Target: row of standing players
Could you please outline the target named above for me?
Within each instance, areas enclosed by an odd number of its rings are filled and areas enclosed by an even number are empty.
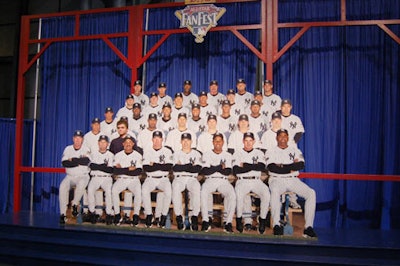
[[[242,191],[249,191],[244,194],[245,196],[249,192],[253,192],[261,196],[261,210],[259,224],[259,233],[263,233],[265,229],[265,219],[266,213],[263,213],[268,209],[269,203],[269,189],[268,192],[268,196],[265,195],[265,192],[262,192],[256,193],[257,188],[252,188],[249,190],[249,184],[245,184],[246,189],[241,188],[242,186],[238,184],[245,183],[250,179],[250,178],[255,179],[252,181],[259,180],[255,182],[261,181],[260,180],[260,176],[256,175],[252,175],[250,176],[247,174],[256,174],[252,171],[257,171],[257,167],[254,165],[255,159],[256,157],[259,158],[266,158],[263,153],[267,150],[269,150],[269,154],[274,154],[270,152],[275,149],[277,145],[276,146],[277,141],[276,140],[278,139],[277,136],[275,141],[274,139],[276,135],[276,133],[281,127],[280,123],[282,119],[282,117],[285,117],[285,113],[284,109],[285,105],[288,105],[289,109],[289,115],[287,116],[290,116],[291,105],[290,101],[282,101],[282,115],[279,113],[273,113],[271,121],[271,127],[269,131],[273,132],[272,133],[271,137],[272,136],[271,140],[266,142],[264,140],[264,145],[261,145],[262,141],[261,143],[258,139],[259,139],[260,132],[257,132],[253,133],[249,126],[249,117],[251,117],[257,112],[254,112],[260,109],[256,108],[253,108],[253,106],[259,107],[263,104],[260,104],[261,100],[262,99],[258,100],[255,98],[260,95],[256,94],[254,97],[255,99],[250,100],[251,106],[251,112],[248,114],[240,113],[238,119],[239,121],[237,125],[237,129],[234,129],[231,135],[230,133],[232,132],[223,132],[226,134],[220,134],[216,132],[221,132],[221,130],[218,130],[216,126],[216,121],[221,118],[224,119],[223,114],[225,113],[226,115],[226,110],[224,111],[219,115],[212,113],[208,114],[206,130],[198,135],[199,132],[195,132],[198,134],[193,134],[193,132],[184,132],[186,125],[183,125],[186,123],[187,115],[185,112],[180,112],[178,115],[178,125],[176,129],[178,129],[177,135],[176,133],[173,138],[171,138],[175,143],[175,145],[173,145],[173,143],[166,141],[162,140],[161,146],[164,146],[164,141],[166,146],[168,144],[169,148],[173,148],[176,152],[181,152],[181,146],[183,150],[183,147],[185,140],[190,138],[190,148],[192,148],[192,146],[196,147],[204,153],[201,157],[203,162],[207,161],[208,160],[204,158],[212,157],[210,158],[214,157],[212,156],[216,148],[215,145],[215,140],[214,141],[215,136],[220,136],[216,138],[217,139],[221,138],[221,142],[223,146],[221,146],[221,149],[225,152],[224,157],[225,157],[224,161],[225,162],[228,155],[229,154],[233,153],[234,157],[238,154],[244,150],[246,150],[246,135],[247,137],[251,136],[250,139],[253,142],[251,146],[251,151],[255,150],[256,151],[261,152],[258,156],[254,157],[254,155],[251,159],[250,158],[248,163],[244,161],[245,155],[249,153],[249,151],[246,152],[240,156],[236,157],[239,159],[235,160],[235,158],[233,161],[240,161],[241,168],[244,165],[242,164],[246,165],[245,169],[250,170],[246,172],[236,172],[233,167],[233,172],[238,178],[239,179],[235,187],[236,191],[236,195],[234,196],[240,195],[239,199],[243,196]],[[278,176],[271,175],[271,171],[269,168],[270,172],[270,183],[278,177],[282,179],[282,181],[286,179],[286,180],[290,180],[286,178],[293,178],[293,181],[298,181],[302,184],[304,184],[305,185],[299,186],[298,185],[288,187],[288,182],[283,182],[285,183],[277,186],[275,187],[279,188],[278,191],[282,193],[286,191],[287,190],[293,191],[295,192],[306,199],[305,214],[306,212],[306,228],[304,231],[304,235],[313,237],[316,236],[312,228],[313,221],[314,217],[315,207],[315,192],[311,189],[309,188],[297,178],[296,174],[290,174],[297,171],[297,175],[298,175],[298,170],[295,171],[286,169],[287,165],[282,163],[277,165],[279,165],[279,167],[276,174]],[[150,113],[148,116],[148,127],[141,130],[143,131],[146,129],[150,129],[150,131],[151,137],[149,138],[145,141],[143,141],[141,137],[144,134],[139,133],[138,136],[138,141],[136,142],[135,138],[132,138],[136,151],[137,150],[141,153],[144,149],[143,165],[146,157],[146,150],[153,150],[149,146],[152,142],[154,147],[154,136],[155,132],[159,132],[162,136],[163,132],[157,130],[157,123],[154,123],[154,120],[158,121],[157,120],[158,113]],[[122,150],[123,148],[125,151],[125,141],[128,137],[130,140],[130,135],[134,135],[134,133],[129,135],[128,132],[127,128],[129,119],[123,118],[118,121],[117,129],[118,137],[114,138],[114,139],[111,143],[110,147],[110,151],[112,151],[115,153],[117,153],[116,157],[117,159],[118,152]],[[274,234],[278,234],[277,235],[281,234],[283,230],[282,229],[278,222],[280,220],[275,217],[277,214],[279,218],[279,213],[273,211],[275,210],[274,205],[280,205],[280,201],[276,202],[275,202],[271,198],[271,205],[272,213],[274,224]],[[251,208],[251,204],[248,196],[243,197],[245,198],[244,203],[242,200],[238,200],[236,205],[237,213],[237,217],[241,217],[242,216],[240,210],[246,209],[246,213],[248,213],[248,208]],[[114,196],[114,200],[118,205],[117,207],[114,203],[114,211],[116,214],[116,220],[118,223],[120,219],[118,216],[119,214],[119,195],[120,191],[118,192],[119,189],[121,189],[121,185],[117,186],[115,186],[115,184],[119,183],[115,182],[113,189],[114,192],[114,186],[116,190],[115,194],[116,192],[118,196]],[[185,175],[187,177],[193,177],[190,179],[198,179],[194,177],[199,174],[196,172],[195,176],[192,174],[187,174],[188,172],[190,173],[190,171],[187,172],[183,171],[183,174],[179,175],[179,170],[177,175],[176,167],[181,168],[175,165],[174,164],[175,169],[173,169],[174,174],[176,178],[173,180],[185,180],[184,179]],[[227,138],[226,135],[227,133],[230,134],[230,139],[233,137],[235,132],[238,132],[239,139],[237,136],[234,142],[231,142],[236,145],[228,147],[231,153],[226,153],[226,146],[224,146],[226,143],[225,138]],[[298,154],[301,155],[301,152],[298,150],[295,149],[297,149],[296,145],[290,145],[290,146],[297,151],[296,152],[288,154],[289,158],[292,162],[293,163],[297,164],[298,163],[293,161],[300,159],[298,158],[293,158],[294,154]],[[202,192],[207,190],[203,188],[208,186],[206,184],[211,182],[211,180],[218,180],[214,178],[213,178],[212,174],[208,174],[208,175],[205,173],[210,173],[206,171],[207,172],[203,173],[206,177],[206,181],[203,186],[202,191]],[[233,214],[230,216],[228,211],[228,215],[226,218],[225,230],[229,232],[231,232],[232,231],[231,224],[229,221],[231,221]],[[113,173],[118,177],[117,181],[119,181],[127,178],[120,175],[118,175],[119,171],[120,170],[114,170],[120,168],[117,165],[121,166],[118,162],[115,166],[114,164],[114,169],[112,172]],[[161,175],[156,177],[153,176],[148,174],[152,172],[153,171],[149,171],[148,166],[142,168],[147,173],[147,176],[150,177],[146,179],[145,183],[145,185],[147,181],[158,177],[161,178],[166,177]],[[291,135],[293,136],[290,141],[288,136],[288,140],[290,144],[291,143],[295,144],[296,140],[298,140],[298,135],[302,133],[303,132],[299,132],[299,134],[289,134],[287,130],[283,130],[288,134],[285,134],[289,136]],[[61,200],[61,193],[60,191],[60,207],[61,211],[62,215],[61,220],[63,220],[65,216],[65,210],[63,214],[63,208],[65,207],[61,207],[62,206],[66,206],[66,202]],[[146,212],[148,216],[146,217],[149,217],[148,208],[148,204],[145,204],[146,201],[147,203],[147,194],[142,192],[144,199],[143,200],[143,204]],[[176,210],[177,218],[178,228],[181,227],[182,221],[182,215],[178,215],[182,211]],[[99,171],[99,169],[93,169],[91,170],[92,180],[95,180],[94,176],[95,177],[101,178],[102,176],[96,175],[96,171]],[[89,133],[93,133],[93,126],[96,127],[96,124],[99,124],[99,121],[95,119],[92,124],[92,131],[87,134],[85,135],[85,139],[90,135]],[[208,213],[212,212],[212,208],[210,211],[210,202],[209,204],[210,198],[207,202],[208,205],[204,206],[205,210],[203,210],[203,203],[202,206],[202,211],[204,211],[208,210]],[[202,229],[206,231],[208,230],[207,226],[209,226],[207,219],[203,219],[203,225]],[[178,108],[179,106],[179,99],[177,98],[183,98],[182,95],[178,94],[175,96],[174,107],[176,107],[176,102],[178,102]],[[196,223],[197,217],[197,215],[192,215],[192,225],[198,224]],[[224,204],[235,202],[236,201],[231,199],[229,201],[229,197],[224,200]],[[132,104],[131,112],[133,112],[133,116],[131,116],[134,120],[135,114],[135,109],[137,108],[132,107],[136,104]],[[237,220],[238,227],[236,228],[240,231],[244,230],[239,226],[243,223],[241,221]],[[128,101],[133,98],[127,96],[127,102],[125,107],[124,108],[129,109],[129,105]],[[197,116],[193,115],[193,110],[197,109],[197,107],[195,103],[192,108],[192,114],[191,119],[194,119],[192,118]],[[164,104],[162,110],[166,109],[171,108],[170,104],[166,103],[168,104]],[[137,224],[137,215],[136,213],[133,217],[133,224]],[[210,92],[212,91],[211,87],[218,84],[214,81],[213,81],[211,82],[210,83]],[[165,223],[165,215],[161,215],[161,221],[160,223],[162,226],[164,221]],[[225,105],[228,105],[223,99],[220,103],[223,107],[221,109],[223,110]],[[91,205],[90,203],[94,201],[93,197],[95,196],[89,194],[89,199],[93,199],[91,200],[93,201],[89,200],[89,206]],[[135,195],[135,203],[133,204],[138,204],[137,202],[139,197],[137,196],[138,192],[136,191]],[[164,130],[164,134],[168,134],[170,137],[172,136],[171,132],[168,132],[168,130]],[[63,164],[67,169],[68,170],[68,162],[66,166],[64,160],[65,162],[66,157],[64,158],[63,156]],[[264,88],[267,87],[265,85],[271,85],[270,81],[266,81],[265,83],[264,81]],[[196,169],[197,168],[193,168],[193,163],[190,162],[188,165],[190,165],[190,170]],[[222,182],[222,180],[226,180],[225,178],[221,178],[221,170],[220,172],[216,171],[221,179]],[[194,143],[197,142],[192,140],[196,140],[197,136],[199,136],[197,145],[193,145],[193,141]],[[232,209],[232,206],[226,206],[226,210],[233,210]],[[222,163],[221,159],[219,162],[220,162],[219,166],[224,166],[225,168],[225,163]],[[297,122],[291,123],[293,130],[293,123],[295,129],[296,127]],[[200,105],[201,103],[201,98],[205,96],[204,93],[200,95]],[[106,110],[106,115],[111,111],[113,111],[108,108]],[[163,117],[160,119],[164,121],[165,112],[162,112],[163,116]],[[244,83],[244,81],[243,80],[239,80],[237,84]],[[167,204],[169,209],[169,203],[163,203],[165,209],[167,207],[165,207]],[[110,211],[108,207],[108,211],[106,210],[107,214],[111,216]],[[217,162],[219,160],[211,160],[210,163]],[[265,161],[260,164],[264,165],[264,169],[260,170],[265,170]],[[229,105],[228,108],[224,108],[229,110],[229,106],[230,107],[235,104],[229,104]],[[99,186],[99,184],[95,182],[96,183],[95,188],[96,186],[96,190]],[[222,186],[227,188],[232,187],[233,189],[232,185],[228,186]],[[184,123],[179,123],[180,120],[185,120]],[[202,138],[202,136],[206,136],[204,135],[208,135],[208,138]],[[203,167],[200,169],[204,169],[201,171],[205,171],[203,170],[208,168],[207,167]],[[185,186],[187,187],[187,183],[183,185],[184,188],[181,190],[185,189]],[[157,202],[163,202],[163,200],[161,200],[157,199]],[[280,182],[273,182],[271,183],[278,184],[282,182]],[[158,211],[160,214],[160,210],[164,208],[160,207]],[[160,87],[164,86],[166,84],[160,84]],[[92,161],[90,169],[94,165]],[[93,150],[97,149],[97,147],[92,147]],[[128,188],[129,189],[126,185],[121,191],[124,189]],[[164,194],[168,194],[166,193],[161,193],[164,198]],[[185,85],[187,85],[188,81],[185,81]],[[74,193],[78,195],[78,199],[80,193]],[[178,199],[173,199],[173,203]],[[194,198],[193,203],[197,202]],[[106,194],[106,203],[107,201],[107,192]],[[120,113],[120,111],[124,109],[122,108],[121,108],[119,112],[117,112]],[[262,134],[266,135],[267,131]],[[258,149],[253,149],[253,145],[256,148]],[[195,160],[192,158],[190,158],[191,161]],[[154,97],[152,94],[150,99]],[[100,141],[104,141],[104,140],[105,135],[102,140]],[[183,141],[181,142],[183,143],[179,143],[179,140]],[[119,147],[116,151],[115,148],[116,147]],[[125,129],[125,132],[121,132],[124,131],[121,129]],[[207,214],[202,216],[207,217]],[[284,172],[286,171],[290,171],[288,173]],[[190,136],[185,138],[184,137],[184,136]],[[140,143],[144,144],[145,145],[140,145]],[[267,143],[272,145],[268,146]],[[272,156],[268,155],[267,158]],[[189,194],[193,197],[192,193]],[[97,135],[98,137],[97,133],[92,135]],[[244,149],[242,144],[242,143],[244,144]],[[91,146],[89,145],[85,145],[89,147]],[[284,160],[284,157],[280,159]],[[243,177],[243,173],[247,173],[244,175]],[[111,178],[111,175],[107,176]],[[181,206],[181,203],[180,205],[178,204],[177,206]],[[156,211],[156,217],[157,215],[157,209]],[[247,226],[246,218],[245,222]],[[119,116],[117,113],[117,117],[120,117]],[[175,181],[172,183],[174,184],[176,182]],[[108,144],[108,142],[106,146],[107,148]],[[283,172],[279,172],[283,170],[284,168]],[[265,204],[267,204],[266,207],[265,208]],[[110,136],[113,138],[113,135]],[[115,164],[115,159],[114,161],[113,159],[114,163]],[[108,197],[111,199],[111,196]],[[236,208],[234,207],[233,207],[234,210]],[[90,210],[92,212],[93,210],[94,209]],[[264,93],[266,91],[265,88]],[[130,123],[134,123],[136,122],[132,122]],[[165,139],[163,138],[161,137],[161,139]],[[100,143],[99,141],[99,145],[100,147]],[[197,152],[199,151],[193,150]],[[67,161],[69,161],[69,157]],[[93,171],[95,172],[93,175]],[[206,193],[207,196],[207,192],[203,192]],[[146,194],[146,198],[144,195]],[[116,201],[117,199],[118,201],[117,203]],[[243,208],[243,204],[245,205]],[[162,155],[160,158],[163,157]],[[232,101],[229,102],[232,103]],[[257,115],[260,116],[260,114]],[[171,186],[174,187],[174,185]],[[77,203],[77,201],[74,202]],[[229,96],[229,91],[228,94]],[[136,106],[138,105],[137,103]],[[300,123],[301,125],[301,120]],[[120,134],[123,133],[125,134]],[[279,142],[278,145],[279,147]],[[259,150],[261,149],[262,151]],[[126,155],[126,150],[125,153]],[[304,166],[304,161],[303,164]],[[212,168],[215,166],[211,167]],[[254,186],[257,187],[259,186]],[[116,188],[119,187],[118,189]],[[268,199],[265,198],[267,197]],[[212,200],[211,203],[212,205]],[[75,203],[74,206],[76,205]],[[157,206],[159,205],[158,203]],[[174,206],[176,205],[175,203]],[[239,194],[238,193],[239,190]],[[267,203],[266,202],[267,199]]]

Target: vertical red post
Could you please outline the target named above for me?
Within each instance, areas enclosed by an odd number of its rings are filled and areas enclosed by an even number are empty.
[[[274,52],[273,48],[274,40],[278,34],[274,34],[274,28],[275,30],[276,26],[274,23],[275,12],[274,8],[276,3],[276,0],[272,0],[270,1],[262,1],[262,7],[264,11],[263,14],[266,14],[266,78],[270,80],[273,80],[273,72]]]
[[[25,74],[29,56],[28,47],[28,43],[30,32],[30,22],[28,18],[23,16],[21,19],[21,28],[20,39],[19,60],[18,75],[17,96],[16,119],[15,151],[14,160],[14,198],[13,211],[16,212],[20,211],[21,207],[21,177],[22,155],[23,131],[24,108],[25,86]]]
[[[141,65],[140,61],[141,61],[143,46],[142,34],[143,26],[143,8],[140,6],[134,6],[129,9],[128,44],[128,61],[131,68],[131,91],[133,94],[133,84],[138,78],[138,69]]]

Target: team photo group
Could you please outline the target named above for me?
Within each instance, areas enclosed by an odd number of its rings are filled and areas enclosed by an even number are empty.
[[[184,80],[182,91],[170,96],[167,91],[167,83],[160,82],[156,91],[146,95],[142,90],[141,80],[135,81],[133,92],[126,97],[125,104],[121,108],[105,107],[104,118],[96,117],[92,119],[90,132],[76,130],[72,135],[73,144],[65,148],[61,162],[67,173],[59,187],[60,224],[65,224],[68,220],[81,214],[91,223],[103,222],[108,225],[128,224],[134,227],[167,227],[171,204],[177,229],[208,232],[211,228],[213,213],[213,193],[219,192],[223,199],[223,230],[228,233],[234,233],[234,228],[239,232],[256,230],[263,235],[270,223],[266,215],[271,211],[271,225],[274,235],[284,235],[284,228],[281,221],[282,195],[289,191],[290,208],[301,208],[296,197],[304,198],[304,237],[317,238],[313,228],[316,204],[316,192],[299,179],[299,171],[305,167],[304,157],[297,145],[305,131],[301,119],[292,112],[292,102],[275,94],[271,80],[264,80],[262,90],[253,94],[247,91],[245,79],[237,79],[236,89],[229,89],[225,95],[220,92],[217,79],[210,81],[208,90],[195,94],[190,80]],[[252,226],[252,195],[260,199],[257,227]],[[67,214],[68,206],[72,207],[71,214]],[[72,188],[74,193],[71,202],[70,193]],[[157,191],[155,200],[153,191]],[[185,190],[187,197],[182,196]]]

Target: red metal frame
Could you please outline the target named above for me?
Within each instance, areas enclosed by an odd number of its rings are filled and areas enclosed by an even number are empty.
[[[21,26],[17,96],[15,149],[14,168],[14,212],[20,211],[21,205],[21,172],[37,172],[60,173],[64,172],[64,168],[30,167],[22,166],[22,156],[23,124],[25,85],[25,74],[29,69],[51,44],[58,42],[83,40],[102,39],[131,70],[131,82],[136,81],[138,70],[145,61],[173,34],[189,33],[188,29],[177,29],[145,31],[143,28],[144,14],[145,9],[178,7],[184,6],[184,2],[176,3],[132,6],[121,8],[103,9],[25,16],[21,17]],[[347,26],[364,25],[376,25],[389,35],[393,40],[400,44],[400,38],[385,25],[400,24],[400,19],[382,20],[369,20],[347,21],[346,16],[346,0],[341,0],[341,21],[278,23],[278,0],[219,0],[215,4],[225,4],[237,2],[248,2],[261,1],[261,20],[259,24],[245,25],[217,26],[209,31],[230,31],[260,59],[266,66],[266,77],[273,81],[273,65],[306,31],[312,27]],[[127,32],[109,34],[79,35],[80,23],[80,16],[93,13],[121,12],[126,10],[129,14],[129,24]],[[75,36],[43,39],[30,39],[30,21],[43,18],[58,17],[63,16],[75,16]],[[374,175],[334,174],[310,173],[302,173],[300,177],[311,178],[357,180],[392,181],[400,181],[400,176]],[[278,51],[279,28],[301,28],[297,34],[283,47]],[[261,51],[255,47],[241,34],[239,30],[249,30],[256,29],[261,30]],[[143,48],[143,38],[147,35],[162,35],[159,41],[143,56],[141,52]],[[109,39],[119,37],[128,37],[128,56],[124,55]],[[29,61],[29,44],[43,43],[43,48]]]

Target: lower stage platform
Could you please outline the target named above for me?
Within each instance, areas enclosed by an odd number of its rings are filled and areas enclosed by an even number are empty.
[[[318,239],[306,239],[296,235],[291,236],[275,237],[269,229],[263,236],[253,232],[227,234],[218,229],[213,229],[207,233],[202,232],[180,231],[172,229],[145,228],[141,227],[94,225],[90,224],[69,224],[62,226],[58,225],[59,216],[40,213],[19,212],[14,214],[6,214],[0,215],[0,260],[3,265],[19,265],[52,264],[65,265],[69,264],[90,265],[197,265],[215,264],[228,265],[243,265],[249,263],[253,265],[400,265],[400,230],[387,231],[379,230],[361,230],[356,228],[345,230],[316,228]]]

